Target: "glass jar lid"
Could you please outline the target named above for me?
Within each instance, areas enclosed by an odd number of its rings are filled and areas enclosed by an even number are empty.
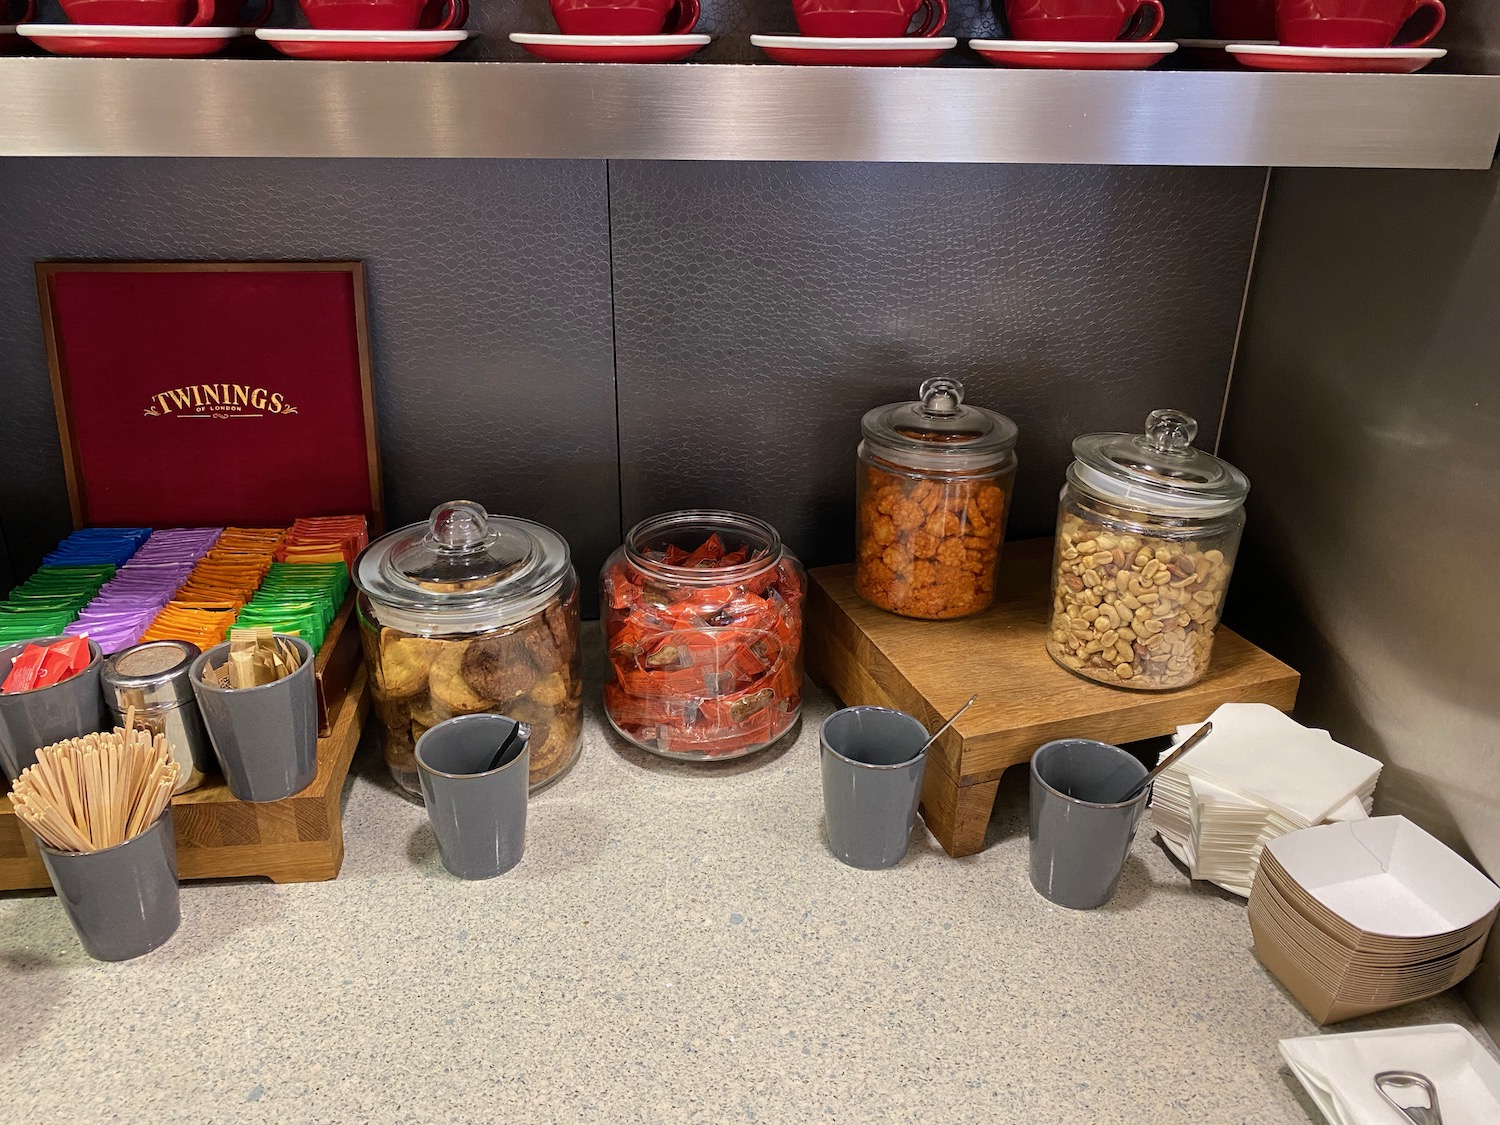
[[[993,411],[964,404],[963,384],[957,380],[939,377],[926,380],[919,389],[919,400],[881,406],[866,412],[861,422],[863,437],[892,461],[916,468],[950,471],[971,471],[996,465],[1011,457],[1019,431],[1012,419]]]
[[[492,627],[533,614],[557,593],[571,567],[567,542],[548,527],[518,518],[492,515],[476,502],[459,500],[438,505],[426,523],[409,524],[374,541],[356,558],[353,581],[379,608],[400,613],[409,628],[424,615],[439,615],[445,628],[462,631]]]
[[[1251,484],[1241,471],[1224,461],[1191,445],[1199,429],[1194,418],[1177,410],[1157,410],[1148,415],[1144,434],[1100,433],[1081,436],[1073,442],[1074,463],[1069,470],[1069,479],[1101,497],[1125,507],[1185,516],[1211,516],[1225,513],[1243,504]]]

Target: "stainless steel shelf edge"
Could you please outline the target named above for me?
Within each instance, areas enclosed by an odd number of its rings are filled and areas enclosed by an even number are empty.
[[[109,60],[14,58],[0,60],[0,156],[151,156],[529,158],[896,161],[1155,165],[1488,168],[1500,137],[1500,76],[1359,76],[1218,72],[1054,72],[969,68],[802,68],[767,65],[587,65],[507,63],[346,63],[261,60]]]

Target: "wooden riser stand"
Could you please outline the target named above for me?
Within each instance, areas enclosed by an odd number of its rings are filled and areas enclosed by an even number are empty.
[[[1056,737],[1085,737],[1118,744],[1173,733],[1178,725],[1201,721],[1223,702],[1263,702],[1288,712],[1296,701],[1299,673],[1224,627],[1217,631],[1210,669],[1196,685],[1171,692],[1132,692],[1092,683],[1059,667],[1046,652],[1052,540],[1007,544],[999,572],[996,603],[986,613],[954,622],[919,621],[890,614],[866,604],[854,591],[854,567],[845,565],[812,570],[804,630],[808,672],[848,705],[875,704],[907,711],[934,729],[977,690],[981,699],[933,746],[925,778],[921,810],[927,826],[952,857],[980,851],[1003,771],[1028,760],[1037,748]]]

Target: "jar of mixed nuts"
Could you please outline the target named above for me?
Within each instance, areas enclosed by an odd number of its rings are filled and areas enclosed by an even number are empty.
[[[358,616],[376,713],[384,729],[385,760],[396,783],[420,800],[415,741],[436,723],[460,715],[492,711],[530,724],[530,784],[534,789],[558,777],[576,758],[580,744],[581,657],[579,647],[579,586],[566,541],[553,530],[527,520],[492,515],[477,503],[456,500],[436,507],[428,522],[408,525],[371,543],[355,562],[353,579],[359,589]]]
[[[993,602],[995,577],[1016,469],[1017,427],[1007,416],[964,404],[962,382],[936,377],[921,384],[919,401],[886,405],[867,412],[862,420],[862,440],[858,448],[856,591],[874,606],[909,617],[935,619],[963,617],[984,610]]]
[[[1053,659],[1081,676],[1109,685],[1144,690],[1165,690],[1190,686],[1205,674],[1243,526],[1249,480],[1234,466],[1192,447],[1198,424],[1185,413],[1161,409],[1148,416],[1145,434],[1100,433],[1078,437],[1061,497],[1054,561],[1052,614],[1047,646]]]

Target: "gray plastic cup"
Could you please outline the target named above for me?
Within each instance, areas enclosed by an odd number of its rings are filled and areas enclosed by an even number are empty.
[[[88,955],[99,961],[121,961],[139,957],[163,945],[177,930],[180,923],[180,896],[172,813],[170,805],[152,827],[120,845],[94,852],[73,853],[57,851],[38,839],[38,847],[56,894]]]
[[[421,788],[441,859],[447,870],[460,878],[474,880],[492,878],[513,869],[523,857],[529,785],[529,742],[518,738],[494,769],[487,768],[495,753],[518,724],[515,720],[496,714],[476,714],[453,718],[437,724],[419,737],[415,750]]]
[[[857,706],[839,710],[825,720],[820,731],[822,781],[828,841],[835,856],[845,864],[861,869],[884,869],[899,863],[906,853],[919,802],[927,758],[924,747],[930,734],[918,720],[904,712],[876,706]]]
[[[0,695],[0,766],[11,781],[36,762],[36,750],[60,741],[105,730],[108,718],[100,686],[100,674],[103,657],[100,647],[90,639],[91,662],[83,671],[63,681],[35,690]],[[30,643],[45,646],[69,638],[57,636],[16,643],[0,648],[0,683],[8,675],[15,660]]]
[[[1074,909],[1093,909],[1104,905],[1113,897],[1150,792],[1149,787],[1127,803],[1117,801],[1148,775],[1146,767],[1119,747],[1087,739],[1065,739],[1047,743],[1037,750],[1031,761],[1029,819],[1030,877],[1033,887],[1051,902]]]
[[[313,667],[314,655],[309,645],[298,637],[278,635],[299,650],[303,661],[294,673],[275,682],[251,688],[225,689],[203,683],[203,670],[211,663],[218,667],[227,657],[229,642],[214,647],[194,661],[190,676],[203,721],[231,794],[242,802],[270,802],[293,796],[311,784],[317,773],[317,701]]]

